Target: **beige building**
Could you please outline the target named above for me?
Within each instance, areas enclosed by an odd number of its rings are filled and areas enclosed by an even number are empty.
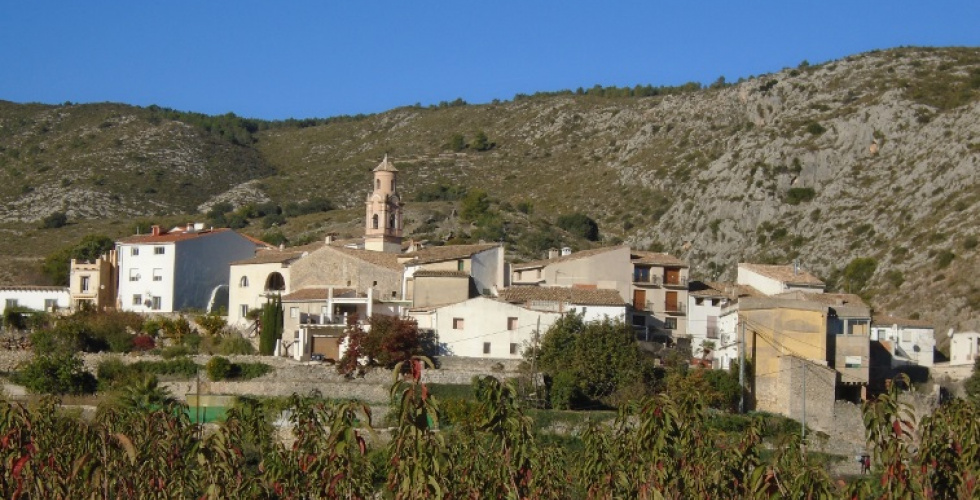
[[[511,284],[515,286],[524,285],[550,286],[607,289],[615,289],[626,302],[630,293],[630,275],[631,271],[629,247],[624,245],[591,249],[572,253],[568,250],[559,253],[555,251],[550,252],[551,258],[511,265]]]
[[[629,299],[632,306],[632,323],[639,333],[640,339],[650,341],[670,341],[688,335],[688,276],[689,267],[686,262],[665,253],[633,251],[630,256],[632,282]]]
[[[71,259],[70,265],[69,288],[71,300],[71,307],[74,311],[84,307],[90,307],[98,311],[115,310],[118,275],[118,266],[115,250],[111,250],[93,261]]]
[[[412,302],[412,306],[418,308],[444,305],[464,301],[480,295],[495,296],[498,290],[505,285],[505,272],[504,247],[498,244],[477,244],[473,245],[450,245],[426,248],[399,256],[398,260],[404,268],[404,292],[405,299]]]

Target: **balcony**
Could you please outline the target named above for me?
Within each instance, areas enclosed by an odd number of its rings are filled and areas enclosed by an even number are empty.
[[[663,276],[651,275],[647,273],[634,273],[633,278],[633,283],[637,285],[646,286],[662,286],[663,280]]]
[[[686,314],[686,304],[682,303],[677,303],[673,304],[665,303],[663,311],[668,314],[677,315],[682,315]]]
[[[664,280],[663,285],[667,287],[671,287],[688,288],[688,277],[677,277],[670,280]]]

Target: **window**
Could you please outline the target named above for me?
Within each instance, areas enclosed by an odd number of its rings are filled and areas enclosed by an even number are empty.
[[[697,298],[695,298],[695,304],[698,305],[703,305],[704,301],[704,299],[699,297]]]
[[[394,191],[395,189],[395,181],[393,178],[391,181],[391,190]]]
[[[286,287],[284,278],[279,272],[273,272],[268,275],[265,285],[265,291],[284,291]]]
[[[665,318],[664,321],[664,329],[671,330],[675,330],[677,327],[677,319],[675,318]]]
[[[137,306],[142,305],[141,297],[142,296],[138,294],[134,294],[132,297],[132,304],[133,306]]]
[[[379,216],[376,214],[372,216],[372,228],[374,229],[378,229],[379,227]]]
[[[161,246],[155,246],[154,249],[154,254],[157,255],[161,255],[165,254],[165,247]]]
[[[720,299],[715,298],[711,299],[711,305],[716,307],[720,305],[721,299]]]
[[[140,277],[139,270],[137,269],[130,269],[129,278],[130,281],[139,281]]]
[[[290,317],[293,318],[298,318],[299,316],[299,308],[297,307],[290,307]]]
[[[636,282],[645,283],[650,282],[650,267],[634,267],[634,276],[633,281]]]
[[[81,278],[80,287],[80,291],[83,292],[88,292],[90,287],[90,277],[88,276],[82,276]]]
[[[378,281],[373,281],[373,282],[372,286],[376,287],[378,285]]]
[[[376,179],[376,189],[380,189],[381,185],[381,183],[380,179]]]
[[[248,287],[249,285],[248,277],[246,276],[242,276],[239,282],[239,286],[242,288]]]
[[[490,354],[491,350],[491,343],[487,342],[483,342],[483,354]]]
[[[243,305],[240,305],[240,316],[244,318],[248,315],[249,310],[249,306],[245,304],[241,304]]]
[[[510,343],[510,353],[511,355],[515,355],[519,354],[519,348],[517,343]]]
[[[507,329],[513,331],[513,330],[517,330],[518,326],[518,318],[514,317],[508,317],[507,320]]]
[[[16,299],[6,299],[5,304],[6,309],[12,308],[16,308],[18,305],[18,300]]]
[[[464,260],[458,260],[457,263],[457,271],[464,271],[465,269],[465,264]]]
[[[57,303],[57,299],[45,299],[44,302],[44,307],[45,311],[53,311],[57,309],[58,307]]]
[[[161,297],[157,296],[153,296],[151,302],[151,309],[154,310],[160,310],[161,308],[161,304],[162,300]]]
[[[163,269],[157,268],[152,270],[152,280],[155,281],[160,282],[158,281],[163,281],[162,270]]]
[[[391,293],[391,297],[394,298],[398,297],[397,296],[397,292],[396,291],[392,291]]]
[[[636,327],[646,327],[646,316],[637,314],[632,316],[632,325]]]
[[[453,329],[456,330],[462,330],[464,327],[464,319],[462,318],[453,318]]]
[[[131,256],[138,256],[139,254],[139,248],[137,247],[131,247]]]

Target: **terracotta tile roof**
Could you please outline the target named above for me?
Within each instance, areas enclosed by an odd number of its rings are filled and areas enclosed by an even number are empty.
[[[307,287],[295,291],[286,295],[282,296],[282,300],[287,302],[306,301],[323,301],[327,300],[329,292],[329,287]],[[333,298],[342,298],[365,297],[366,295],[362,294],[358,295],[353,289],[347,288],[333,288]]]
[[[394,270],[400,271],[404,268],[399,262],[399,254],[359,249],[355,249],[341,246],[331,246],[323,247],[358,259],[378,266]]]
[[[498,244],[476,244],[472,245],[449,245],[424,248],[415,252],[408,253],[398,256],[399,261],[407,265],[425,264],[430,263],[468,258],[481,252],[501,246]]]
[[[499,299],[505,302],[519,304],[537,301],[548,302],[558,302],[582,305],[624,306],[625,303],[617,290],[607,289],[591,289],[556,287],[517,286],[500,290]]]
[[[664,253],[641,251],[631,251],[631,261],[635,264],[646,264],[664,266],[688,267],[688,264],[682,260],[669,254]]]
[[[66,292],[70,292],[69,287],[53,286],[27,285],[7,285],[5,286],[0,286],[0,291],[35,291]]]
[[[928,328],[933,328],[933,325],[927,321],[903,318],[896,317],[885,315],[875,315],[872,321],[872,325],[879,326],[891,326],[896,325],[909,327]]]
[[[232,229],[224,228],[217,228],[191,232],[185,231],[172,231],[155,236],[151,234],[136,235],[118,240],[117,243],[128,244],[139,244],[170,243],[208,236],[229,231]]]
[[[531,268],[544,267],[550,264],[570,261],[590,257],[611,251],[629,247],[621,246],[611,246],[609,247],[603,247],[575,252],[564,256],[560,256],[550,259],[544,259],[514,264],[511,266],[512,270],[518,270]]]
[[[470,276],[468,272],[463,271],[445,270],[418,270],[412,275],[415,277],[444,277],[463,278],[467,278]]]
[[[255,264],[278,263],[285,263],[299,258],[305,253],[314,251],[324,246],[323,241],[301,246],[290,247],[280,250],[278,248],[259,250],[254,257],[237,261],[231,263],[231,265],[244,265]]]
[[[739,263],[738,266],[754,272],[761,275],[777,280],[781,282],[791,284],[824,286],[826,284],[815,276],[802,269],[795,273],[793,265],[768,265],[744,263]]]
[[[237,233],[241,236],[253,242],[256,246],[261,247],[267,249],[271,249],[276,248],[276,246],[268,243],[257,238],[244,233]]]

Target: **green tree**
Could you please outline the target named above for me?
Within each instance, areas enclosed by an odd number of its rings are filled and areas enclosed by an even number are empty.
[[[490,205],[490,198],[486,191],[479,189],[474,189],[468,193],[462,201],[460,216],[464,221],[474,221],[489,211]]]
[[[484,151],[488,150],[492,148],[492,143],[490,143],[488,138],[484,131],[480,130],[481,131],[477,131],[470,145],[471,148],[477,151]]]
[[[283,311],[281,303],[281,296],[277,296],[271,299],[263,306],[261,318],[261,325],[259,350],[261,355],[273,355],[276,344],[281,337],[283,326]]]
[[[584,238],[590,241],[598,241],[599,237],[599,228],[597,222],[585,215],[580,213],[573,213],[559,216],[556,223],[561,228],[571,233]]]
[[[96,378],[84,369],[83,363],[76,353],[63,351],[50,354],[36,354],[14,378],[15,382],[25,386],[31,392],[43,394],[88,394],[94,392],[97,386]]]
[[[456,133],[451,136],[448,145],[447,143],[447,148],[451,150],[456,152],[461,151],[466,148],[465,138],[462,134]]]
[[[537,361],[540,367],[552,380],[552,404],[559,408],[599,404],[614,405],[632,397],[638,397],[644,394],[651,373],[649,363],[641,354],[635,340],[635,335],[631,327],[621,322],[607,319],[593,322],[584,322],[581,314],[569,313],[555,323],[544,335]],[[535,356],[532,348],[528,356]]]
[[[972,375],[964,381],[964,390],[969,398],[975,401],[980,401],[980,357],[975,362]]]

